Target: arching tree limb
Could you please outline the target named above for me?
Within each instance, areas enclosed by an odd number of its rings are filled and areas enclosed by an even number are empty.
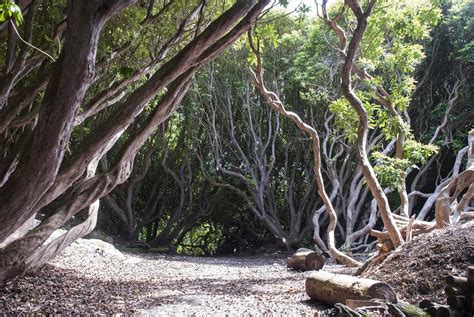
[[[256,71],[251,70],[252,80],[269,107],[288,118],[301,130],[310,136],[312,144],[313,160],[313,172],[317,183],[318,193],[326,208],[326,211],[329,217],[329,224],[327,230],[327,245],[331,255],[344,265],[351,266],[359,266],[362,264],[349,256],[343,253],[336,248],[335,235],[335,231],[337,223],[337,214],[326,191],[321,169],[320,141],[318,133],[316,129],[306,123],[294,112],[287,110],[279,98],[275,93],[268,90],[265,85],[263,69],[261,56],[259,50],[255,45],[252,38],[251,32],[249,32],[249,38],[250,46],[257,59],[257,67]]]

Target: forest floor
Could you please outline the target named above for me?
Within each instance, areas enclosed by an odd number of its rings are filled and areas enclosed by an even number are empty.
[[[460,226],[453,226],[416,237],[407,243],[399,250],[391,253],[383,263],[373,270],[362,274],[366,277],[378,279],[388,283],[394,288],[399,297],[411,303],[416,304],[423,299],[428,299],[435,302],[444,304],[447,300],[444,292],[445,282],[448,275],[462,276],[466,277],[468,266],[474,264],[474,220]]]
[[[310,302],[305,292],[305,279],[308,274],[291,271],[286,268],[286,259],[284,255],[275,255],[244,257],[216,257],[212,258],[143,254],[121,253],[111,245],[101,241],[81,239],[68,248],[59,256],[39,271],[21,276],[7,283],[5,288],[0,290],[0,312],[18,313],[104,314],[119,313],[156,316],[184,315],[188,316],[231,315],[286,315],[313,316],[314,312],[322,307]],[[325,268],[336,272],[345,270],[342,266],[330,265]]]
[[[0,314],[17,315],[21,313],[62,314],[108,314],[118,313],[155,316],[242,316],[289,316],[313,316],[314,312],[328,308],[310,301],[305,292],[305,279],[311,272],[294,272],[286,268],[286,254],[254,256],[215,257],[211,258],[145,254],[123,253],[111,245],[100,240],[79,239],[59,256],[40,270],[13,279],[0,289]],[[426,298],[443,303],[443,281],[448,274],[465,275],[467,266],[474,263],[474,221],[459,228],[449,228],[418,237],[388,257],[385,262],[365,276],[382,280],[392,285],[401,299],[414,303]],[[340,265],[328,264],[323,270],[338,273],[352,273]]]

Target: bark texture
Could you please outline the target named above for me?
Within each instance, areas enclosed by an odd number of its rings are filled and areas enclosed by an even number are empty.
[[[320,270],[324,265],[324,257],[319,253],[312,250],[307,249],[303,248],[299,248],[293,255],[287,259],[287,267],[296,270],[301,271]]]
[[[257,58],[257,72],[251,71],[253,81],[256,86],[268,105],[275,111],[282,114],[289,119],[301,130],[305,133],[310,135],[312,144],[313,164],[313,172],[316,180],[318,193],[323,202],[330,220],[327,230],[327,243],[328,249],[332,256],[341,263],[348,266],[360,266],[361,263],[340,251],[336,248],[335,231],[337,224],[337,214],[331,201],[327,193],[322,173],[320,147],[320,141],[318,133],[316,129],[310,125],[306,123],[294,112],[287,110],[282,102],[274,92],[269,91],[265,85],[263,68],[261,56],[257,47],[255,47],[251,34],[249,34],[250,45]]]
[[[319,301],[332,305],[338,303],[345,304],[348,299],[361,300],[365,300],[375,298],[382,299],[392,303],[397,303],[397,298],[393,289],[386,283],[374,280],[346,275],[336,274],[322,271],[318,271],[311,274],[306,280],[306,292],[310,298]]]
[[[355,56],[362,40],[363,35],[367,27],[367,20],[376,1],[371,1],[368,5],[366,11],[363,11],[357,0],[346,0],[346,4],[350,7],[357,19],[357,26],[354,31],[353,36],[348,46],[345,60],[342,71],[341,89],[345,97],[356,111],[359,117],[359,125],[356,144],[356,154],[363,174],[370,190],[377,203],[383,223],[386,228],[395,247],[402,245],[404,240],[398,228],[396,227],[387,198],[376,176],[367,154],[367,142],[369,127],[368,114],[361,101],[354,92],[352,88],[352,81],[351,77]]]

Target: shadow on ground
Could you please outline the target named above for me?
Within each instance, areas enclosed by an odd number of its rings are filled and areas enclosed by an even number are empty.
[[[0,291],[0,312],[17,314],[22,313],[40,313],[44,314],[59,313],[65,314],[114,313],[132,313],[140,311],[151,311],[167,305],[182,305],[203,306],[217,304],[212,302],[221,300],[225,302],[234,299],[246,299],[265,300],[284,296],[294,304],[314,308],[319,307],[307,300],[293,300],[296,294],[303,298],[304,282],[295,284],[295,280],[304,281],[304,276],[289,272],[282,266],[283,258],[258,259],[228,258],[209,258],[173,257],[145,254],[147,255],[132,255],[142,261],[132,265],[124,265],[123,270],[133,270],[119,276],[90,275],[90,267],[81,268],[80,262],[75,269],[62,268],[52,265],[47,265],[40,270],[17,278],[7,283]],[[266,267],[274,265],[276,270],[274,274],[268,273],[232,274],[228,276],[222,272],[223,268],[231,270],[235,267]],[[173,272],[165,272],[169,266],[175,267]],[[188,266],[181,274],[179,266]],[[193,270],[193,265],[201,265],[200,269]],[[107,270],[107,267],[99,267],[98,270]],[[215,275],[208,271],[219,270]]]

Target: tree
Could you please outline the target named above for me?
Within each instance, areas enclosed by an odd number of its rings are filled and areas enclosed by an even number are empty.
[[[132,169],[135,155],[154,130],[167,119],[183,98],[190,85],[193,76],[202,66],[221,52],[247,30],[269,1],[238,1],[213,20],[208,14],[206,1],[200,2],[193,8],[184,8],[189,12],[177,27],[175,32],[151,55],[150,66],[154,72],[148,73],[148,77],[126,93],[112,109],[109,105],[116,95],[112,93],[85,97],[96,77],[96,60],[100,35],[109,20],[126,9],[146,12],[143,24],[157,19],[173,7],[174,0],[161,8],[155,6],[153,1],[145,8],[137,8],[132,0],[118,1],[70,1],[64,33],[64,44],[57,59],[51,66],[45,90],[40,103],[37,118],[32,130],[21,133],[8,150],[4,149],[5,155],[11,158],[7,163],[0,193],[3,202],[0,208],[0,240],[4,240],[30,218],[47,207],[48,213],[41,223],[23,237],[14,241],[1,251],[0,279],[3,280],[38,264],[53,255],[79,236],[84,234],[84,230],[72,230],[46,246],[42,246],[51,233],[80,211],[92,205],[86,225],[89,229],[94,225],[98,201],[119,184],[127,180]],[[17,94],[11,91],[17,83],[13,78],[22,78],[26,63],[33,63],[34,57],[27,59],[24,48],[16,59],[13,67],[8,67],[1,82],[9,87],[1,90],[2,107]],[[81,108],[88,99],[102,101],[84,109],[93,116],[98,111],[106,117],[81,138],[77,144],[71,144],[73,133]],[[140,114],[144,116],[143,125],[121,142],[118,157],[108,170],[95,174],[95,168],[99,161]],[[38,4],[35,0],[24,4],[30,14]],[[34,13],[25,22],[26,32],[31,30]],[[155,106],[150,112],[142,112],[150,102]],[[178,39],[184,39],[179,48],[175,49]],[[14,46],[15,38],[11,37],[8,46]],[[38,73],[48,72],[48,68],[41,67]],[[173,48],[176,55],[167,56]],[[70,154],[66,151],[72,147],[74,151]],[[25,105],[14,105],[18,110]],[[190,27],[190,21],[196,22]]]
[[[403,16],[405,11],[415,21],[420,21],[417,28],[411,28],[405,24],[402,29],[397,27],[397,15],[392,15],[392,19],[387,19],[387,13],[391,12],[388,6],[380,8],[372,19],[372,25],[368,24],[367,20],[372,10],[376,5],[376,1],[371,1],[364,11],[357,2],[346,2],[358,21],[349,44],[345,32],[338,23],[343,16],[344,9],[339,12],[334,19],[329,18],[326,8],[327,2],[323,2],[322,11],[322,17],[325,22],[336,34],[339,42],[338,51],[345,63],[342,70],[342,92],[349,103],[356,111],[359,117],[359,126],[357,134],[357,153],[362,171],[380,210],[381,216],[395,246],[401,245],[404,241],[395,225],[387,198],[374,171],[378,171],[381,177],[391,177],[395,182],[400,195],[400,214],[408,218],[409,203],[406,187],[406,171],[414,160],[406,150],[409,133],[409,127],[402,116],[408,117],[406,110],[411,92],[414,87],[410,83],[409,73],[413,71],[413,67],[422,56],[419,46],[407,43],[407,38],[416,40],[425,37],[431,21],[436,20],[436,10],[427,11],[419,10],[418,16],[413,13],[402,4],[396,8],[399,16]],[[373,120],[368,110],[370,98],[375,99],[383,108],[378,110],[378,117],[384,119],[384,110],[391,118],[385,118],[385,122],[380,127],[387,138],[396,137],[396,149],[394,158],[389,158],[385,155],[376,152],[373,157],[379,161],[380,169],[373,169],[368,157],[366,144],[369,128]],[[353,91],[351,76],[353,72],[369,86],[369,101],[361,93],[357,94]],[[388,80],[381,77],[373,77],[367,72],[368,67],[387,69]],[[412,149],[421,149],[424,154],[419,160],[421,163],[434,152],[434,148],[419,146],[411,140]],[[375,50],[379,56],[382,51],[387,51],[387,58],[381,58],[372,54],[371,49]],[[369,41],[363,44],[363,35],[368,31]],[[383,87],[385,82],[389,85],[390,91]],[[357,57],[359,47],[363,57]],[[359,58],[362,65],[355,64]],[[391,22],[395,27],[389,27]],[[398,71],[393,70],[398,67]]]
[[[312,145],[313,159],[313,169],[314,177],[316,181],[319,195],[324,204],[325,208],[330,220],[327,230],[327,244],[331,255],[341,263],[348,266],[359,266],[362,264],[336,249],[335,232],[337,221],[337,215],[333,205],[326,191],[322,173],[320,147],[320,141],[318,133],[316,129],[306,123],[294,112],[286,110],[283,104],[277,94],[268,90],[265,84],[262,60],[259,47],[256,47],[254,41],[249,31],[249,40],[250,46],[257,59],[256,71],[251,70],[253,82],[267,103],[273,110],[291,120],[301,131],[310,135]]]
[[[198,153],[206,176],[213,185],[231,190],[242,198],[244,203],[278,240],[282,240],[288,248],[295,248],[304,238],[311,227],[306,220],[314,200],[310,198],[302,201],[298,204],[293,200],[297,185],[295,181],[296,166],[288,162],[288,153],[284,154],[276,150],[280,124],[279,116],[261,107],[259,97],[252,92],[252,86],[246,82],[247,76],[241,73],[239,62],[245,62],[246,52],[241,50],[225,54],[226,74],[237,72],[232,86],[228,85],[231,81],[216,74],[210,68],[205,86],[213,89],[201,94],[197,101],[205,106],[205,113],[201,122],[206,132],[208,142],[211,146],[211,153]],[[310,195],[314,188],[308,188],[304,196]],[[238,62],[231,65],[232,58]],[[281,158],[277,164],[277,157]]]

